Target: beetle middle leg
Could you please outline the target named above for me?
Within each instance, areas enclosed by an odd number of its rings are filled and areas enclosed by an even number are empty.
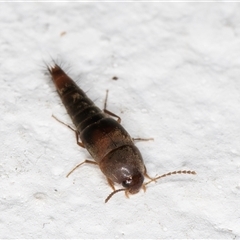
[[[67,177],[74,171],[79,167],[85,163],[94,164],[94,165],[98,165],[98,163],[94,161],[90,160],[85,160],[85,161],[79,164],[72,169],[66,176]]]
[[[69,125],[63,122],[53,115],[52,116],[53,118],[62,124],[66,126],[71,129],[71,130],[75,132],[76,137],[76,141],[79,146],[83,148],[85,148],[84,144],[80,141],[79,140],[79,132],[73,128]]]

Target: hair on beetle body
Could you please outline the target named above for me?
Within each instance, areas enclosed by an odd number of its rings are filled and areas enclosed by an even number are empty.
[[[197,174],[193,171],[183,170],[172,172],[153,178],[149,177],[140,152],[134,143],[134,140],[147,140],[139,138],[133,139],[122,126],[120,117],[109,111],[106,107],[108,92],[107,92],[103,111],[98,108],[87,96],[83,90],[79,88],[75,82],[64,72],[60,66],[54,62],[50,65],[48,65],[48,69],[59,95],[64,105],[76,128],[76,130],[68,126],[70,128],[75,131],[77,143],[81,147],[86,148],[94,160],[86,160],[75,167],[67,176],[67,177],[78,167],[85,163],[96,164],[106,177],[109,184],[114,191],[106,198],[105,203],[115,194],[121,191],[125,191],[126,196],[137,193],[142,189],[146,190],[146,185],[161,178],[174,174]],[[122,184],[123,188],[115,190],[114,183]],[[144,177],[150,178],[150,182],[144,183]]]

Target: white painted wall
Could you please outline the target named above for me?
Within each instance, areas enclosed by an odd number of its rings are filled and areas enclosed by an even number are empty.
[[[240,181],[239,177],[240,161],[240,3],[38,3],[0,3],[0,111],[1,115],[0,208],[0,238],[240,238]],[[188,169],[198,171],[196,176],[172,176],[151,184],[145,193],[141,192],[127,199],[123,193],[118,193],[105,205],[104,200],[111,191],[102,173],[95,166],[84,166],[73,173],[68,179],[64,177],[74,166],[90,156],[86,151],[77,146],[73,132],[50,117],[53,114],[66,123],[72,124],[47,74],[44,61],[50,63],[52,58],[61,64],[65,69],[99,106],[103,106],[106,88],[110,90],[108,109],[121,116],[123,125],[133,137],[154,137],[154,141],[137,143],[145,160],[149,175],[153,176],[175,170]],[[117,75],[117,82],[111,79]]]

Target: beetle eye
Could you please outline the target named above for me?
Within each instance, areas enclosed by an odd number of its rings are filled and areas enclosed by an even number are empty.
[[[122,182],[122,186],[126,188],[127,188],[131,185],[132,181],[132,177],[129,177],[128,179]]]

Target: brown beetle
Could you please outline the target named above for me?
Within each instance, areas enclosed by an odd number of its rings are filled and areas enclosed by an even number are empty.
[[[147,184],[160,178],[173,174],[197,174],[193,171],[188,171],[184,170],[172,172],[151,179],[148,175],[140,152],[134,144],[133,140],[124,128],[120,125],[121,119],[116,115],[106,109],[106,100],[103,112],[97,107],[66,73],[61,68],[61,67],[54,63],[53,65],[48,67],[48,70],[51,75],[57,91],[73,122],[76,127],[75,131],[78,145],[87,149],[95,161],[87,160],[76,166],[67,176],[69,176],[76,168],[85,163],[97,164],[106,177],[109,184],[113,189],[113,192],[109,195],[105,201],[106,203],[112,196],[112,195],[120,191],[124,191],[127,197],[128,193],[133,194],[137,194],[142,187],[145,190]],[[114,183],[120,184],[125,188],[115,190]],[[150,178],[151,180],[144,184],[144,176]],[[111,116],[116,117],[117,121],[110,117]],[[78,141],[80,137],[82,142]],[[144,139],[136,139],[140,141]]]

